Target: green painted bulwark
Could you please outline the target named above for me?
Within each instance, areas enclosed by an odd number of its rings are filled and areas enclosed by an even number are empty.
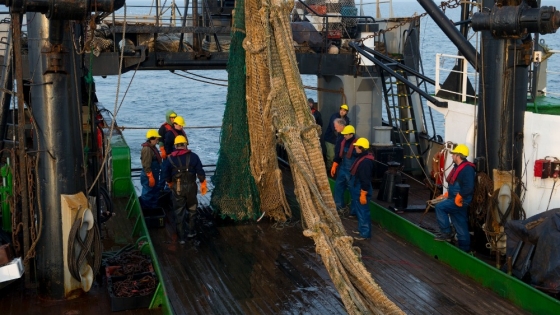
[[[560,99],[554,97],[546,96],[537,96],[533,102],[528,102],[526,110],[530,112],[541,114],[549,115],[553,115],[560,116]]]
[[[133,189],[131,178],[131,164],[130,149],[127,144],[122,135],[118,134],[114,134],[111,138],[111,152],[112,178],[112,191],[113,197],[125,197],[130,196],[130,193]]]
[[[517,279],[504,273],[480,260],[466,253],[449,243],[434,241],[434,235],[373,202],[370,205],[372,220],[384,228],[423,250],[427,254],[449,265],[461,273],[468,276],[524,309],[534,314],[560,314],[560,301],[553,298]]]
[[[159,264],[157,255],[152,243],[139,202],[139,200],[132,182],[131,173],[131,169],[130,150],[121,134],[114,134],[111,140],[111,160],[113,179],[113,197],[124,197],[128,200],[125,211],[128,217],[134,219],[133,237],[137,237],[136,242],[136,248],[140,248],[141,252],[151,257],[154,270],[158,277],[159,283],[149,308],[154,309],[161,308],[163,314],[169,315],[174,314],[165,288],[163,274]]]

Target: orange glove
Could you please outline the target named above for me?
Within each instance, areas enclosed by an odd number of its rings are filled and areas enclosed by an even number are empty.
[[[207,181],[205,180],[200,184],[201,194],[204,196],[206,194],[208,189],[207,188]]]
[[[361,190],[360,193],[360,204],[365,205],[367,204],[367,198],[366,200],[367,191]]]
[[[170,189],[173,188],[173,182],[167,182],[167,184]]]
[[[333,162],[333,164],[331,168],[330,173],[331,177],[335,177],[334,176],[336,172],[337,166],[338,168],[338,164],[337,162]]]
[[[436,199],[446,199],[448,196],[448,192],[445,192],[445,193],[437,197]]]
[[[153,176],[152,172],[149,172],[145,174],[147,175],[149,182],[149,187],[154,187],[156,183],[155,178]]]
[[[160,154],[163,159],[166,159],[167,155],[166,151],[163,145],[162,147],[161,145],[160,150]]]
[[[463,205],[463,200],[462,196],[458,193],[455,198],[455,203],[458,207],[462,207]]]

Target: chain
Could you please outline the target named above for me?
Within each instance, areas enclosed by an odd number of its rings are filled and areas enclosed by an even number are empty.
[[[36,221],[36,217],[34,205],[34,185],[35,181],[32,167],[33,163],[33,157],[26,154],[25,158],[27,178],[29,206],[29,218],[30,220],[29,225],[31,244],[35,243],[37,236]],[[30,248],[25,258],[27,260],[35,257],[35,252],[34,248]]]
[[[358,40],[355,42],[361,43],[365,40],[376,37],[382,34],[387,33],[393,30],[401,27],[407,24],[420,19],[420,18],[425,17],[429,13],[425,12],[419,15],[414,15],[411,17],[391,27],[374,33]],[[438,7],[445,13],[446,8],[452,9],[456,8],[460,6],[462,0],[451,0],[449,1],[442,1]]]

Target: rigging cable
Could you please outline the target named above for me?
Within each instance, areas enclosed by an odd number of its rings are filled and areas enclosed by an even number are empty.
[[[223,84],[208,82],[206,81],[193,78],[183,75],[174,72],[170,72],[178,76],[186,78],[192,80],[204,83],[227,87],[228,86],[227,84]]]
[[[118,75],[117,85],[117,89],[115,99],[114,111],[113,119],[110,126],[109,133],[109,137],[108,141],[110,144],[112,137],[114,128],[116,123],[116,119],[120,106],[118,106],[119,93],[120,89],[120,83],[122,75],[122,69],[124,58],[124,49],[121,49],[120,56]],[[109,153],[110,150],[106,150],[102,163],[96,176],[90,187],[87,192],[87,195],[89,195],[102,173],[104,167],[107,162]],[[127,21],[126,19],[127,15],[127,6],[125,2],[124,6],[124,10],[123,31],[122,35],[123,39],[125,38]]]

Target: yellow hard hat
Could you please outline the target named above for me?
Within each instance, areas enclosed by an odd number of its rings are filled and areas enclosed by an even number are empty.
[[[348,105],[344,104],[343,103],[340,107],[340,109],[345,109],[347,112],[349,109]]]
[[[352,125],[348,125],[346,126],[345,126],[343,130],[341,132],[342,135],[353,134],[355,134],[355,129]]]
[[[154,137],[155,138],[160,138],[160,136],[157,130],[153,129],[149,129],[151,130],[148,130],[146,134],[146,138],[149,139]]]
[[[183,127],[185,127],[185,125],[186,125],[183,117],[181,116],[177,116],[174,121],[173,123],[177,124]]]
[[[369,141],[365,138],[360,138],[354,143],[354,147],[355,146],[363,147],[365,149],[369,149],[370,143],[369,145]]]
[[[458,144],[452,151],[449,151],[454,154],[461,154],[466,157],[467,156],[469,155],[469,149],[466,145],[462,144]]]
[[[177,136],[176,136],[174,141],[174,145],[183,144],[188,144],[188,142],[185,136],[179,135]]]

